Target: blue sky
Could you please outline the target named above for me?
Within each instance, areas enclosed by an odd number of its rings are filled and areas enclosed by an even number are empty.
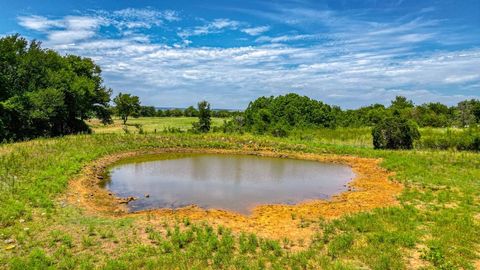
[[[70,53],[90,57],[102,67],[105,83],[115,91],[130,92],[140,96],[144,105],[185,107],[203,99],[210,101],[215,108],[244,109],[250,101],[258,97],[294,92],[347,108],[353,108],[374,103],[386,104],[397,95],[404,95],[418,103],[437,101],[452,105],[461,100],[480,97],[480,1],[476,0],[356,0],[314,1],[302,0],[280,1],[124,1],[120,0],[94,1],[50,1],[0,0],[0,36],[19,33],[28,38],[41,40],[45,46],[66,54]]]

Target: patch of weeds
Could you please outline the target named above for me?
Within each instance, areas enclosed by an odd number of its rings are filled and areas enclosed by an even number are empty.
[[[239,237],[239,247],[240,253],[244,254],[247,253],[255,253],[258,247],[258,240],[256,236],[257,235],[251,234],[247,235],[244,233],[242,233]]]
[[[83,236],[82,239],[82,244],[84,248],[88,248],[96,245],[96,243],[94,239],[92,237],[88,236]]]
[[[36,269],[45,269],[50,268],[53,264],[53,259],[46,255],[46,254],[43,250],[39,249],[33,249],[27,257],[23,258],[17,257],[12,260],[10,266],[12,270]]]
[[[333,239],[329,244],[328,247],[328,255],[332,257],[333,258],[337,258],[341,255],[345,253],[353,244],[354,240],[353,234],[349,233],[343,233],[334,238]]]
[[[94,236],[96,235],[95,226],[93,224],[89,224],[88,227],[87,232],[88,230],[88,235],[90,236]]]
[[[61,231],[57,230],[54,230],[50,232],[51,240],[49,244],[50,247],[52,247],[58,243],[60,243],[66,246],[67,247],[72,248],[73,246],[73,238],[69,235]]]
[[[430,262],[438,269],[444,270],[448,270],[459,269],[453,263],[447,260],[446,259],[443,252],[440,247],[434,246],[430,246],[428,249],[424,250],[422,256],[421,254],[421,258]]]
[[[101,239],[112,239],[114,238],[114,234],[112,229],[102,229],[104,230],[100,230],[99,233]]]
[[[271,252],[277,257],[282,255],[282,250],[280,245],[278,241],[267,239],[263,239],[260,244],[260,246],[261,250],[265,253]]]

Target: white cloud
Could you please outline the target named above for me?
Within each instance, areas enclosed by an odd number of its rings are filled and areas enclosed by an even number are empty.
[[[295,41],[308,40],[316,38],[318,36],[314,35],[303,34],[299,35],[284,35],[275,37],[263,36],[260,37],[256,39],[256,42],[264,42],[277,43]]]
[[[219,33],[225,30],[236,30],[241,24],[240,22],[233,20],[222,18],[216,19],[204,25],[196,27],[192,29],[185,29],[179,32],[178,35],[183,38],[188,38],[186,37],[194,36],[205,35],[213,33]]]
[[[18,18],[19,24],[28,29],[38,31],[46,34],[48,39],[47,42],[50,44],[66,44],[90,38],[94,36],[100,26],[106,24],[105,20],[99,17],[81,16],[67,16],[61,19],[56,20],[34,15],[35,16],[22,16]]]
[[[256,36],[261,34],[270,30],[270,27],[268,26],[259,26],[257,27],[245,28],[241,30],[243,32],[247,34],[252,36]]]
[[[100,28],[106,26],[113,26],[117,28],[122,35],[127,35],[134,34],[133,30],[141,28],[144,29],[162,25],[165,21],[172,22],[180,20],[179,14],[171,10],[160,11],[152,9],[138,9],[128,8],[111,12],[101,10],[85,14],[73,16],[68,16],[58,19],[51,19],[46,17],[34,15],[17,17],[19,24],[25,28],[43,33],[47,36],[47,44],[61,45],[72,44],[79,41],[89,39],[95,36]]]
[[[45,17],[41,16],[37,16],[33,15],[35,16],[22,16],[18,17],[19,23],[22,26],[30,30],[43,31],[47,30],[53,27],[60,27],[64,24],[60,21],[50,20]]]
[[[182,20],[176,11],[170,10],[160,11],[152,9],[141,9],[127,8],[125,9],[115,11],[111,14],[107,12],[101,12],[102,16],[108,18],[113,25],[121,29],[125,28],[129,29],[138,28],[150,28],[154,26],[158,26],[162,25],[165,21],[170,22]]]
[[[469,82],[471,81],[480,80],[480,75],[478,74],[465,74],[467,75],[454,76],[450,76],[446,77],[444,81],[447,83],[454,83],[452,84],[459,83]]]

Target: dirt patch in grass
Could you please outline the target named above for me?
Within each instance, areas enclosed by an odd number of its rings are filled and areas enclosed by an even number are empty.
[[[319,221],[323,219],[331,219],[343,215],[362,211],[366,211],[379,207],[385,207],[398,204],[396,197],[404,188],[401,184],[389,179],[392,173],[380,168],[379,164],[382,160],[349,156],[267,151],[246,149],[240,150],[171,148],[167,149],[146,150],[122,153],[104,157],[92,163],[84,168],[79,177],[70,181],[70,186],[66,194],[66,198],[70,203],[81,207],[85,209],[86,214],[114,217],[138,217],[138,221],[146,226],[159,226],[166,220],[176,220],[181,221],[187,218],[193,222],[205,222],[215,226],[224,226],[230,228],[235,232],[251,232],[263,237],[281,240],[287,238],[300,248],[307,245],[311,240],[313,235],[319,231]],[[211,209],[205,210],[196,206],[191,206],[178,209],[159,209],[129,213],[125,204],[119,202],[125,198],[117,198],[109,191],[100,187],[99,183],[108,165],[126,158],[141,155],[167,153],[169,152],[226,154],[245,154],[261,156],[310,160],[345,164],[350,166],[356,175],[355,179],[349,183],[350,191],[344,192],[334,196],[329,200],[312,200],[293,205],[260,205],[254,208],[251,215],[247,216],[233,212]]]

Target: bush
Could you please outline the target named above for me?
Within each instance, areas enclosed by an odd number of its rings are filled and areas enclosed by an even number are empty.
[[[374,127],[372,131],[373,143],[375,149],[412,149],[414,141],[420,138],[420,134],[417,126],[415,122],[406,119],[399,116],[388,118],[380,122]]]
[[[282,125],[281,123],[278,123],[272,128],[271,133],[274,137],[287,137],[288,135],[287,129],[286,125]]]
[[[241,116],[235,116],[230,120],[224,120],[224,122],[221,128],[224,133],[238,133],[243,134],[245,130],[245,121],[243,117]]]

